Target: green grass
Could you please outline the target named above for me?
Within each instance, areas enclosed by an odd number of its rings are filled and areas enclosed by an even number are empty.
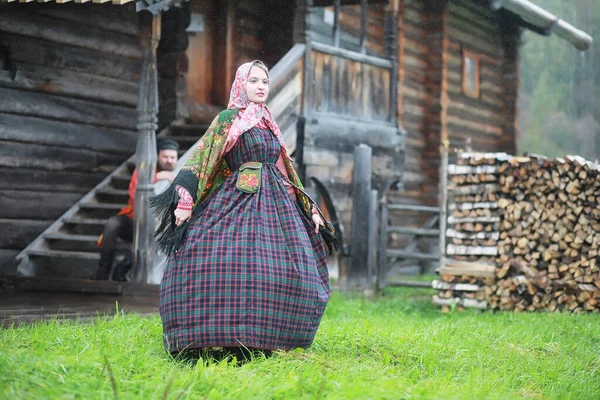
[[[163,350],[159,317],[146,318],[120,314],[113,318],[99,318],[92,323],[62,322],[54,321],[0,331],[0,399],[304,399],[389,399],[412,398],[435,399],[518,399],[524,398],[563,399],[600,399],[600,315],[480,313],[468,311],[443,314],[429,302],[431,291],[415,289],[389,290],[384,298],[376,302],[334,292],[313,346],[309,350],[279,353],[270,358],[258,358],[239,367],[230,362],[196,364],[174,361]]]

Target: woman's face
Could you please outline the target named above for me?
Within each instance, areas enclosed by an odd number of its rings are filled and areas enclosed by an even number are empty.
[[[267,99],[269,92],[269,82],[267,74],[261,67],[253,66],[250,71],[247,82],[246,91],[249,101],[256,103],[264,103]]]

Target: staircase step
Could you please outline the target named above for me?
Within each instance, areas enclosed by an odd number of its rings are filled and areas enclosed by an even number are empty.
[[[386,254],[389,257],[408,259],[417,260],[440,261],[440,256],[436,255],[425,253],[414,252],[399,250],[388,250]]]
[[[131,181],[131,175],[114,175],[111,180],[112,187],[115,189],[124,190],[128,190],[130,179]]]
[[[63,221],[65,225],[64,228],[69,233],[80,235],[95,235],[97,236],[103,233],[105,225],[106,225],[108,219],[97,219],[77,217],[71,217],[69,218],[64,218]]]
[[[100,258],[98,250],[92,252],[78,251],[50,250],[31,250],[29,253],[29,260],[34,266],[36,277],[69,278],[76,279],[87,279],[96,271]]]
[[[390,226],[388,229],[388,233],[395,233],[408,235],[421,236],[426,236],[437,237],[440,233],[439,229],[430,229],[418,228],[408,227]]]
[[[110,187],[105,187],[96,191],[96,197],[100,203],[101,202],[120,204],[126,205],[128,203],[129,195],[128,190],[122,189],[117,189]]]
[[[119,211],[123,208],[122,204],[103,203],[91,202],[86,203],[80,203],[80,210],[78,214],[79,215],[86,218],[93,218],[97,219],[104,218],[109,218],[118,214]]]
[[[425,206],[410,204],[388,204],[388,210],[393,211],[412,211],[432,213],[440,213],[440,207]]]
[[[35,257],[41,257],[64,258],[70,258],[83,259],[87,260],[90,259],[95,260],[99,260],[100,257],[98,252],[73,251],[55,250],[30,250],[28,255]]]
[[[78,235],[62,233],[53,233],[43,236],[51,250],[77,251],[88,252],[98,252],[97,242],[99,237],[98,235]],[[126,251],[130,248],[131,244],[120,240],[117,243],[117,249],[119,253]]]

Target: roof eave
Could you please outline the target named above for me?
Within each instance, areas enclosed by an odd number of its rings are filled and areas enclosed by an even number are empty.
[[[579,50],[586,50],[590,47],[593,40],[590,35],[568,23],[542,8],[527,0],[493,0],[492,7],[497,10],[501,8],[505,9],[519,16],[522,20],[531,25],[539,28],[539,31],[549,35],[553,33],[566,40]]]

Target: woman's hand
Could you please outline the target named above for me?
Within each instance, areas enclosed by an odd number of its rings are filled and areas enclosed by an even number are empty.
[[[191,215],[192,211],[190,210],[186,210],[178,208],[177,207],[174,212],[176,226],[179,226],[191,218]]]
[[[314,213],[316,214],[312,214],[312,220],[315,225],[315,232],[318,233],[319,231],[319,227],[320,225],[324,225],[324,223],[322,219],[318,213]]]

